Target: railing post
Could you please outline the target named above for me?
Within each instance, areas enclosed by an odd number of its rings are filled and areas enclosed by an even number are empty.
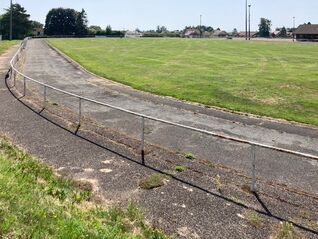
[[[82,100],[83,99],[79,98],[79,104],[78,119],[78,124],[80,127],[81,123],[82,111]]]
[[[142,164],[145,165],[145,160],[144,155],[145,157],[144,148],[144,142],[145,136],[144,132],[145,124],[145,119],[146,118],[142,117],[142,121],[141,134],[141,156]]]
[[[47,87],[44,85],[43,100],[43,109],[47,108],[46,107],[47,95]]]
[[[253,145],[251,146],[252,152],[252,175],[251,190],[252,192],[256,192],[257,191],[256,180],[256,160],[255,145]]]
[[[16,85],[16,73],[17,72],[13,71],[13,87],[17,86]]]
[[[26,77],[24,77],[23,80],[23,97],[27,96],[26,95]]]

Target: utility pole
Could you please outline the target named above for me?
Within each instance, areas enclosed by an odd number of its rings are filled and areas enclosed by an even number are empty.
[[[295,15],[293,18],[293,43],[295,40]]]
[[[246,41],[248,38],[247,37],[247,33],[248,29],[247,31],[247,23],[248,25],[247,21],[247,17],[248,19],[247,14],[248,14],[247,11],[248,6],[247,5],[247,0],[245,0],[245,35]]]
[[[12,40],[13,36],[12,38],[13,32],[13,9],[12,0],[10,2],[10,40]]]
[[[202,15],[200,15],[200,38],[202,38]]]
[[[249,9],[249,21],[248,19],[249,23],[249,29],[248,30],[249,40],[251,40],[251,14],[250,9],[251,11],[251,5],[248,5]]]

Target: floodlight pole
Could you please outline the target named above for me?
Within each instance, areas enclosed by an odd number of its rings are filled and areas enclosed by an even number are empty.
[[[251,11],[251,5],[248,5],[249,9],[249,20],[248,18],[249,25],[248,29],[249,28],[248,30],[249,40],[251,40],[251,14],[250,9]]]
[[[200,15],[200,38],[202,38],[202,15]]]
[[[248,14],[247,11],[248,6],[247,1],[247,0],[245,2],[245,36],[246,40],[248,40],[247,35],[247,30],[248,32],[247,27],[247,17],[248,19],[247,14]]]
[[[12,0],[10,2],[10,40],[12,40],[13,36],[12,37],[13,33],[13,9]]]
[[[295,15],[293,18],[293,43],[295,40]]]

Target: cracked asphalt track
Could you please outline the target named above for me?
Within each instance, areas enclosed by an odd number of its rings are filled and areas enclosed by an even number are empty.
[[[318,155],[318,127],[309,127],[266,119],[256,118],[205,108],[201,106],[187,103],[165,97],[156,96],[138,91],[114,82],[95,77],[76,67],[55,51],[48,46],[45,40],[31,40],[28,44],[25,62],[24,73],[33,78],[51,85],[63,90],[129,110],[174,122],[179,123],[260,143],[303,152]],[[198,157],[229,166],[242,171],[250,176],[251,162],[251,146],[207,136],[202,134],[152,121],[146,119],[146,141],[172,149],[184,152],[191,152]],[[257,176],[295,186],[304,190],[318,193],[318,162],[266,149],[256,148],[256,158]],[[141,120],[136,117],[91,103],[83,102],[83,109],[84,115],[95,119],[102,124],[131,135],[140,139],[140,124]],[[77,112],[78,101],[71,97],[56,92],[48,91],[48,98],[52,101],[66,106]]]
[[[257,231],[249,225],[240,216],[245,209],[240,206],[187,185],[179,181],[171,180],[168,185],[153,191],[144,191],[137,188],[138,180],[146,175],[154,172],[150,169],[139,165],[105,149],[86,141],[46,120],[23,105],[12,96],[2,80],[0,87],[1,92],[0,97],[1,103],[0,127],[1,131],[11,137],[13,141],[39,157],[62,173],[73,175],[77,178],[83,178],[91,181],[110,204],[134,198],[146,209],[148,218],[153,223],[160,226],[170,233],[176,233],[181,238],[268,238],[271,228],[267,226]],[[69,87],[82,93],[84,92],[76,86],[85,86],[93,91],[92,95],[97,97],[102,83],[99,79],[94,79],[70,65],[62,58],[55,55],[56,53],[47,48],[43,42],[33,41],[34,51],[44,49],[44,55],[37,54],[28,56],[27,64],[34,64],[35,70],[40,62],[39,58],[44,58],[50,55],[61,64],[57,66],[54,62],[49,63],[51,57],[45,62],[56,70],[54,75],[62,79],[59,86]],[[112,93],[105,99],[114,102],[122,97],[130,97],[135,100],[139,98],[132,94],[140,94],[125,87],[107,82],[108,86],[106,90]],[[58,68],[72,69],[83,77],[78,85],[75,79],[68,83],[62,74],[57,74]],[[108,110],[108,117],[103,122],[120,128],[119,124],[123,124],[115,113],[109,114]],[[3,56],[1,63],[1,78],[3,79],[11,55]],[[242,150],[239,146],[237,151],[228,154],[228,160],[239,158],[238,153]],[[218,145],[220,151],[226,144],[230,151],[235,145],[228,145],[228,141]],[[53,74],[44,78],[53,84],[57,83],[53,78]],[[132,97],[126,92],[121,94],[118,90],[122,88],[130,93],[131,90]],[[52,100],[62,102],[65,98],[52,97]],[[93,108],[92,112],[86,112],[92,115],[101,109]],[[186,109],[179,110],[190,116],[191,112]],[[43,66],[37,69],[40,75],[40,68],[45,72],[47,68]],[[75,106],[76,102],[70,101],[69,108]],[[131,126],[132,122],[125,119],[127,126]],[[308,137],[315,140],[316,132]],[[174,107],[167,104],[164,108]],[[306,129],[299,135],[304,136]],[[317,238],[314,234],[308,238]],[[145,102],[151,104],[150,100],[144,100]],[[201,116],[209,117],[209,113]],[[116,90],[109,89],[112,85]],[[177,108],[171,111],[179,112]],[[157,108],[162,104],[156,103]],[[112,99],[111,94],[116,95]],[[290,129],[295,131],[302,129]],[[267,122],[263,124],[271,124]]]

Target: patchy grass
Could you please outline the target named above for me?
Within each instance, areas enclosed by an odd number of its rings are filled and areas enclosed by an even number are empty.
[[[195,155],[194,155],[191,153],[186,153],[185,156],[185,158],[191,160],[195,160],[196,159]]]
[[[4,40],[6,41],[0,41],[0,55],[2,54],[11,47],[17,44],[19,42],[17,41],[8,41]]]
[[[271,238],[276,239],[306,239],[301,234],[297,232],[292,223],[284,222],[282,223],[281,223],[274,228]]]
[[[214,177],[213,182],[214,180],[214,184],[217,190],[221,193],[222,193],[222,185],[221,178],[219,174],[218,174]]]
[[[51,102],[51,105],[54,106],[58,106],[58,103],[54,102]]]
[[[251,210],[245,210],[245,213],[244,211],[243,216],[247,222],[256,228],[261,228],[263,224],[263,220],[255,211]]]
[[[175,171],[178,172],[184,172],[186,169],[186,167],[181,165],[177,165],[175,168]]]
[[[292,218],[291,217],[291,221],[295,222],[295,223],[304,225],[309,228],[314,229],[312,230],[318,231],[318,222],[316,218],[315,220],[315,216],[311,214],[313,212],[306,211],[302,209],[302,210],[299,211],[297,215]]]
[[[318,56],[317,45],[315,44],[232,41],[205,39],[50,39],[49,42],[89,70],[103,77],[129,85],[137,89],[190,101],[202,103],[208,106],[215,106],[233,110],[318,125],[318,64],[316,60]]]
[[[40,162],[14,146],[5,139],[0,138],[0,238],[117,238],[166,238],[162,233],[150,227],[145,223],[143,214],[134,203],[130,203],[126,209],[122,208],[106,208],[105,206],[97,204],[92,200],[92,190],[89,184],[75,182],[69,179],[64,179],[56,177],[51,169]]]
[[[167,179],[167,176],[162,174],[156,173],[149,176],[148,176],[141,180],[139,184],[140,188],[145,189],[152,189],[160,187],[164,185]]]

